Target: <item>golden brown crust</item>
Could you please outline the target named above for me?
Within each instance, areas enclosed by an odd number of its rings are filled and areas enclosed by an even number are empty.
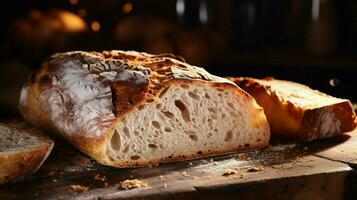
[[[306,108],[289,101],[287,97],[278,94],[273,87],[257,79],[244,77],[228,77],[239,86],[253,96],[259,104],[263,107],[271,128],[273,138],[284,141],[295,141],[304,142],[336,135],[353,130],[356,126],[356,117],[350,101],[341,99],[335,103],[330,105],[321,105],[322,103],[316,102],[322,106],[317,106],[313,108]],[[272,77],[264,80],[274,82],[275,81]],[[286,86],[288,89],[291,82],[286,82]],[[319,93],[319,95],[324,95],[326,97],[327,95]]]
[[[25,177],[34,173],[39,169],[50,153],[54,145],[53,141],[39,133],[38,131],[33,129],[28,129],[30,130],[26,130],[27,134],[33,135],[39,138],[44,143],[35,148],[27,149],[22,151],[18,151],[10,152],[0,156],[0,184],[4,183],[18,181]],[[0,124],[2,126],[6,125]],[[12,127],[16,129],[18,128]]]
[[[24,177],[30,175],[34,173],[38,170],[49,154],[52,148],[53,144],[52,145],[48,145],[26,152],[21,152],[9,155],[5,157],[0,157],[0,166],[2,173],[7,175],[0,176],[0,183],[12,182],[19,180]]]
[[[306,110],[302,119],[301,126],[298,132],[301,137],[300,140],[303,141],[308,141],[320,138],[330,137],[336,135],[353,130],[356,126],[355,114],[349,101],[344,102],[340,103],[329,106],[325,106],[317,109],[310,110]],[[323,127],[326,126],[322,121],[330,120],[330,123],[340,123],[338,127],[334,126]]]

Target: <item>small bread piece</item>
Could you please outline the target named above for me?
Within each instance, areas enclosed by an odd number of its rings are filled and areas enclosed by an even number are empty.
[[[279,140],[295,141],[304,142],[316,139],[329,137],[353,130],[356,126],[356,115],[349,100],[337,98],[333,97],[298,83],[270,78],[262,79],[247,78],[243,77],[237,78],[232,77],[228,79],[233,81],[239,86],[255,98],[258,104],[262,106],[270,124],[273,137]]]
[[[134,167],[194,158],[260,148],[267,146],[270,135],[269,125],[262,109],[253,98],[230,81],[210,74],[201,68],[192,66],[184,62],[178,57],[171,55],[153,55],[129,51],[81,52],[81,51],[54,54],[49,58],[36,73],[32,75],[29,81],[23,88],[20,100],[20,110],[24,118],[36,125],[59,133],[80,150],[103,164],[118,167]]]
[[[44,136],[37,130],[33,129],[23,130],[4,124],[0,123],[0,183],[12,182],[18,180],[27,175],[35,173],[40,167],[46,159],[50,153],[52,149],[54,144],[52,140]]]

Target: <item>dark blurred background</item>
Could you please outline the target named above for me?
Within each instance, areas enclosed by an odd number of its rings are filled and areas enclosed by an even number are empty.
[[[335,96],[357,101],[356,90],[357,76],[357,1],[351,0],[223,0],[104,0],[100,1],[78,0],[19,0],[15,1],[7,1],[1,5],[0,44],[0,117],[4,118],[16,116],[18,95],[22,84],[30,73],[41,65],[42,60],[56,52],[74,50],[97,51],[115,49],[145,51],[151,53],[173,53],[184,57],[187,62],[206,68],[209,72],[223,76],[251,76],[260,78],[268,76],[300,82]]]

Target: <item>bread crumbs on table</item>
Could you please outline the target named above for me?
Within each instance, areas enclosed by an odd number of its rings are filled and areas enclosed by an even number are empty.
[[[237,159],[240,160],[247,160],[247,158],[245,154],[243,153],[242,153],[238,155]]]
[[[238,171],[234,169],[226,169],[224,173],[221,175],[226,176],[228,176],[233,175],[238,173]]]
[[[186,171],[183,171],[181,174],[186,177],[189,176]]]
[[[164,178],[164,176],[160,175],[159,178],[159,180],[163,180]]]
[[[78,159],[79,163],[85,166],[91,166],[92,164],[91,160],[87,157],[83,156],[79,156]]]
[[[247,172],[254,172],[263,171],[264,170],[263,166],[259,166],[255,167],[252,167],[247,170]]]
[[[167,184],[165,182],[163,186],[165,188],[167,188]]]
[[[71,185],[69,186],[72,191],[81,193],[84,192],[88,191],[89,189],[89,187],[81,185]]]
[[[103,182],[107,181],[107,177],[105,175],[101,176],[100,174],[96,174],[94,178],[95,180],[99,180]]]
[[[145,182],[137,179],[134,179],[130,180],[126,180],[120,183],[120,187],[127,190],[130,189],[138,188],[143,187],[148,187],[148,183]]]

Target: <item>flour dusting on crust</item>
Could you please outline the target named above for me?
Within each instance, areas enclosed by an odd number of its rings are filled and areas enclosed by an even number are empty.
[[[158,91],[166,80],[177,78],[186,79],[201,79],[209,81],[212,80],[219,82],[233,83],[225,79],[211,75],[201,68],[191,66],[185,63],[175,59],[175,56],[169,55],[153,55],[131,51],[127,52],[121,51],[106,51],[102,53],[95,52],[91,53],[78,51],[73,52],[61,53],[54,54],[46,63],[48,74],[43,79],[48,81],[40,81],[42,109],[49,113],[51,119],[59,131],[71,135],[75,135],[81,131],[85,132],[87,137],[99,137],[109,129],[116,117],[116,112],[121,113],[125,112],[125,106],[116,108],[113,101],[120,101],[120,97],[117,93],[123,92],[113,90],[113,84],[122,84],[132,89],[139,88],[146,90]],[[25,96],[27,90],[24,90],[22,96]],[[144,97],[137,97],[137,102]]]

